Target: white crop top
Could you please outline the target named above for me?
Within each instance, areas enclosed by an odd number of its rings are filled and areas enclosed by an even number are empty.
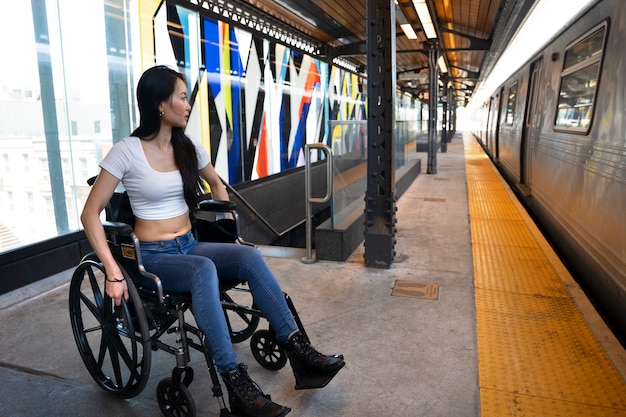
[[[162,220],[177,217],[187,212],[188,208],[184,198],[182,178],[179,171],[160,172],[153,169],[148,162],[142,147],[140,138],[131,136],[123,139],[114,145],[102,161],[99,166],[110,173],[121,181],[128,194],[130,202],[134,215],[139,218],[149,220]],[[206,150],[196,142],[192,140],[196,148],[199,169],[206,167],[210,162],[210,157]]]

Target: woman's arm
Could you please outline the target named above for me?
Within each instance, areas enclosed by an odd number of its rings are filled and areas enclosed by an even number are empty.
[[[210,163],[199,171],[202,178],[206,180],[210,187],[212,199],[217,200],[228,201],[229,199],[228,193],[225,187],[211,163]]]
[[[110,280],[122,279],[123,275],[109,248],[102,223],[100,220],[100,214],[111,198],[120,180],[107,171],[102,169],[91,189],[81,215],[81,221],[90,244],[105,268],[106,278],[106,293],[114,300],[116,305],[120,305],[122,295],[128,300],[128,290],[125,281],[119,282],[113,282]]]

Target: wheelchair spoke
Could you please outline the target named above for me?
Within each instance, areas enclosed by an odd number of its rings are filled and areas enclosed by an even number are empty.
[[[115,316],[120,316],[120,322],[122,325],[118,324],[116,333],[112,333],[110,339],[112,351],[114,349],[125,364],[130,374],[129,380],[132,381],[138,380],[140,376],[136,369],[141,369],[141,361],[138,361],[139,357],[138,352],[138,344],[137,337],[141,338],[141,334],[135,331],[128,303],[123,299],[121,307],[116,307]],[[127,338],[130,343],[130,353],[126,346],[122,341],[121,336]]]
[[[112,364],[112,367],[115,377],[116,386],[123,386],[123,379],[121,373],[120,364],[118,356],[118,351],[110,345],[108,347],[110,359]],[[111,342],[109,341],[108,345]]]
[[[237,343],[241,342],[251,337],[258,325],[260,320],[259,315],[255,312],[256,308],[251,297],[251,293],[247,290],[238,289],[234,289],[228,292],[224,291],[221,294],[221,298],[223,310],[230,333],[232,342]],[[237,301],[228,293],[231,292],[237,296]],[[247,305],[252,305],[252,308],[244,307]]]
[[[98,309],[102,309],[103,304],[104,302],[104,298],[101,291],[100,286],[95,276],[93,269],[86,269],[89,277],[89,282],[92,288],[93,298]]]
[[[104,361],[106,357],[106,354],[108,349],[107,338],[103,335],[101,339],[100,340],[100,344],[98,357],[97,364],[100,369],[103,367]]]
[[[247,315],[242,312],[238,312],[238,310],[236,313],[239,317],[246,325],[250,325],[250,323],[252,323],[251,317],[252,317],[251,315]]]
[[[100,324],[102,324],[103,320],[101,316],[101,314],[102,308],[97,306],[85,294],[81,292],[80,295],[80,299]]]
[[[97,326],[95,327],[83,329],[83,332],[86,334],[97,331],[101,331],[102,330],[102,326]]]

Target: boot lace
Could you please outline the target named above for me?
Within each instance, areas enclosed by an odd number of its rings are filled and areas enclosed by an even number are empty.
[[[299,334],[294,335],[292,342],[298,353],[302,358],[308,361],[314,362],[316,359],[323,358],[324,355],[320,353],[304,338],[302,334],[298,333]]]
[[[255,382],[251,380],[247,373],[247,366],[241,363],[236,372],[233,372],[231,381],[233,386],[239,395],[243,397],[247,402],[251,403],[257,398],[264,395],[259,386]]]

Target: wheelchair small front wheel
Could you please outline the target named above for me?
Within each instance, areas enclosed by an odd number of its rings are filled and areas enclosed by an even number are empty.
[[[286,353],[283,348],[279,346],[278,342],[275,337],[273,332],[266,330],[259,330],[253,334],[250,342],[252,354],[259,364],[266,369],[274,371],[281,369],[286,365],[288,359]]]
[[[161,410],[164,415],[168,417],[196,417],[196,408],[195,403],[188,389],[184,384],[180,383],[178,387],[173,387],[171,377],[166,377],[160,381],[157,387],[157,399]]]

